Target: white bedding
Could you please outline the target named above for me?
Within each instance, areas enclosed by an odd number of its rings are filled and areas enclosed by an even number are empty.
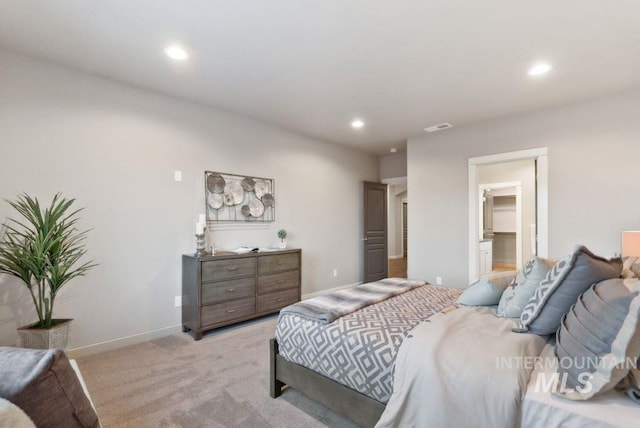
[[[20,408],[4,398],[0,397],[0,427],[9,428],[36,428],[34,424],[31,420]]]
[[[640,406],[625,397],[622,392],[613,390],[598,395],[587,401],[571,401],[554,395],[540,387],[535,388],[543,383],[538,377],[542,375],[548,380],[555,371],[552,364],[538,364],[532,374],[522,405],[522,412],[519,425],[524,428],[542,428],[555,427],[578,428],[587,427],[591,428],[608,427],[635,427],[640,426]],[[542,351],[540,356],[542,360],[551,361],[557,364],[553,344],[547,344]]]
[[[545,338],[536,335],[512,333],[515,320],[495,317],[495,309],[484,307],[462,307],[447,314],[439,313],[414,328],[399,349],[395,365],[393,393],[381,418],[375,427],[466,427],[489,426],[493,428],[505,427],[544,428],[554,427],[577,428],[640,427],[640,406],[625,397],[621,391],[612,390],[586,401],[573,401],[553,395],[549,387],[544,387],[556,372],[557,361],[553,344],[545,344]]]
[[[445,314],[439,314],[416,326],[401,345],[395,364],[393,393],[376,427],[466,427],[489,426],[493,428],[512,427],[519,418],[521,401],[526,389],[533,367],[515,363],[513,368],[506,368],[509,364],[499,363],[498,357],[510,358],[517,362],[527,358],[537,358],[547,341],[537,335],[512,333],[511,329],[516,325],[515,320],[495,317],[495,309],[484,307],[462,307]]]

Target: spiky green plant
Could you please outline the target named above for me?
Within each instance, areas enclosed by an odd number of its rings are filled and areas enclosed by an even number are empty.
[[[285,238],[286,240],[287,235],[287,231],[284,229],[282,229],[277,232],[277,236],[282,240],[280,241],[284,241]]]
[[[86,274],[95,264],[91,261],[80,263],[80,259],[87,253],[84,244],[88,231],[77,231],[78,213],[83,209],[69,210],[76,199],[66,199],[58,193],[54,197],[49,207],[42,207],[37,199],[23,193],[14,201],[6,201],[22,216],[18,219],[8,218],[4,225],[6,232],[0,243],[0,272],[16,277],[27,287],[33,300],[39,321],[33,328],[50,328],[54,323],[52,317],[55,299],[61,288],[72,279]]]

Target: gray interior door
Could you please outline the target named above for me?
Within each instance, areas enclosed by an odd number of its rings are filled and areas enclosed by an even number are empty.
[[[364,234],[363,238],[364,250],[364,277],[363,282],[370,282],[388,277],[387,221],[387,184],[364,182]]]

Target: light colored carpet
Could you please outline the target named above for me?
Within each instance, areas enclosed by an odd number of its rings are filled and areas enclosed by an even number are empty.
[[[82,358],[77,361],[95,405],[103,427],[215,427],[357,427],[350,422],[294,390],[288,389],[277,400],[269,397],[269,339],[275,334],[276,315],[264,318],[210,332],[196,343],[189,334],[181,333],[107,352]]]

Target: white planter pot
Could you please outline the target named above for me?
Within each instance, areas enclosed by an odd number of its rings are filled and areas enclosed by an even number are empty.
[[[41,329],[31,328],[31,325],[19,328],[17,330],[19,338],[19,347],[35,349],[61,349],[65,350],[68,346],[69,332],[70,326],[73,319],[64,319],[53,327],[48,329]]]

